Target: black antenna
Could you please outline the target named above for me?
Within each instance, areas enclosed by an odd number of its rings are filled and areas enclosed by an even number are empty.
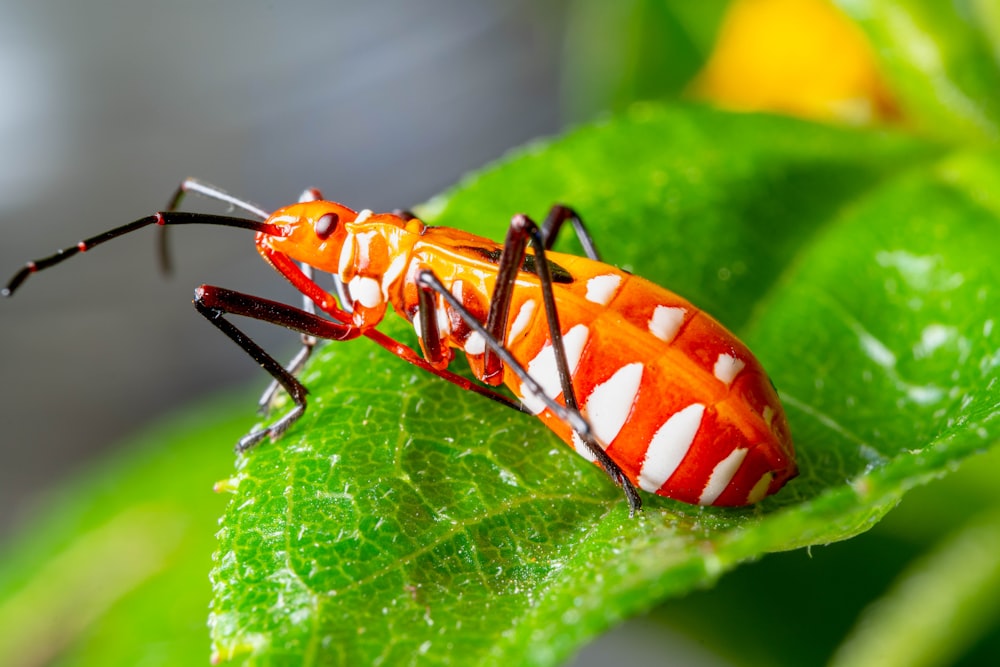
[[[27,278],[31,274],[58,264],[78,254],[110,240],[150,225],[162,226],[188,224],[207,224],[240,228],[275,236],[282,236],[282,229],[278,226],[260,221],[219,215],[199,213],[170,211],[157,213],[82,241],[73,246],[63,249],[48,257],[29,262],[11,278],[6,287],[0,291],[0,295],[7,297],[11,296]]]

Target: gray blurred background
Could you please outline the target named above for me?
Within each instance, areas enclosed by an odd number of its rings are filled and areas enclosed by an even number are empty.
[[[195,175],[270,209],[294,201],[304,187],[315,186],[351,207],[384,210],[417,204],[526,140],[560,130],[559,80],[564,2],[535,2],[438,0],[361,2],[174,1],[164,3],[49,0],[18,4],[7,0],[0,7],[0,279],[5,280],[25,262],[162,208],[182,177]],[[156,417],[225,387],[267,385],[258,368],[195,314],[190,303],[193,287],[206,282],[297,303],[294,292],[255,253],[251,236],[226,229],[174,229],[175,275],[165,281],[155,262],[153,234],[138,233],[31,279],[13,299],[0,301],[0,362],[4,391],[1,407],[0,530],[9,529],[25,495],[57,482],[88,459]],[[295,350],[295,336],[267,326],[252,329],[264,346],[285,356]]]
[[[566,123],[561,80],[570,1],[438,0],[359,2],[267,2],[240,0],[150,2],[42,0],[26,3],[1,0],[0,17],[0,279],[5,280],[25,262],[160,209],[183,176],[197,176],[271,209],[294,200],[305,186],[320,186],[329,197],[358,208],[389,209],[417,204],[526,140],[558,132]],[[293,302],[296,295],[257,258],[250,237],[222,228],[175,229],[175,275],[165,281],[156,268],[152,233],[139,233],[30,280],[15,298],[0,302],[0,427],[0,547],[33,495],[44,492],[151,420],[226,387],[264,387],[267,381],[253,363],[195,314],[189,300],[198,283],[218,284]],[[635,657],[659,660],[662,625],[653,633],[639,623],[616,633]],[[264,346],[285,356],[295,349],[295,337],[269,326],[250,329]],[[622,645],[604,639],[575,664],[606,664],[617,657]],[[686,662],[682,646],[672,644],[675,665]]]

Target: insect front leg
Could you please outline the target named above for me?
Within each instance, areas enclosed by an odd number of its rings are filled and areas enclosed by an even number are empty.
[[[244,452],[255,446],[265,437],[277,438],[293,424],[305,411],[307,390],[297,378],[239,329],[223,316],[230,314],[240,315],[279,325],[312,337],[337,340],[350,340],[363,334],[360,329],[351,325],[331,321],[292,306],[223,288],[204,285],[195,290],[194,305],[198,311],[246,352],[280,384],[296,404],[288,413],[267,427],[250,433],[242,438],[236,445],[237,452]]]
[[[398,357],[455,385],[521,411],[521,406],[507,397],[451,372],[437,364],[432,364],[406,345],[385,335],[373,327],[369,328],[358,327],[363,335]],[[265,248],[261,251],[266,260],[292,283],[301,292],[309,298],[330,317],[342,323],[351,322],[353,318],[353,313],[337,307],[324,291],[304,274],[300,266],[283,254]],[[349,294],[345,301],[345,306],[352,304]]]
[[[318,342],[317,337],[302,332],[300,338],[302,345],[297,353],[284,368],[290,375],[297,376],[308,360]],[[263,393],[258,401],[258,413],[265,416],[269,413],[271,405],[281,385],[278,380],[274,379]],[[303,310],[314,317],[316,313],[314,302],[307,296],[303,295]],[[311,280],[313,276],[311,266],[303,264],[301,268],[304,274]]]
[[[297,376],[308,360],[318,342],[317,337],[306,334],[299,334],[302,345],[297,353],[284,368],[291,374]],[[273,380],[258,400],[258,413],[265,416],[269,413],[271,405],[281,385],[277,380]],[[300,196],[298,201],[301,203],[320,200],[323,196],[317,188],[307,188]],[[303,310],[312,315],[316,313],[315,303],[308,296],[302,294]],[[309,281],[313,280],[312,266],[301,262],[300,268],[303,274]],[[338,297],[342,304],[345,303],[345,295],[343,285],[339,280],[335,278],[335,284],[338,289]],[[181,185],[183,189],[187,181]]]
[[[452,357],[450,350],[443,344],[435,306],[435,296],[437,292],[432,287],[422,284],[418,281],[418,290],[420,336],[419,337],[421,347],[428,362],[437,367],[446,367]]]

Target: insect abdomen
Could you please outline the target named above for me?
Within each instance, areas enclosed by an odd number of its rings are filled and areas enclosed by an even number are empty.
[[[742,343],[718,323],[676,295],[642,279],[573,257],[574,285],[558,286],[559,314],[576,396],[581,409],[610,456],[641,489],[691,503],[743,506],[778,490],[795,472],[791,443],[781,405],[762,367]],[[506,342],[550,394],[563,403],[548,338],[538,303],[527,332]],[[508,374],[507,384],[565,441],[588,459],[594,459],[577,436]],[[524,308],[525,299],[515,299],[511,326]],[[580,269],[598,267],[601,272],[593,276]]]

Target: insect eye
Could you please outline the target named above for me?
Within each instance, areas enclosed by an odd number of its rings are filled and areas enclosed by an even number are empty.
[[[334,231],[339,221],[339,216],[335,213],[328,213],[319,217],[315,224],[315,232],[318,238],[325,241]]]

